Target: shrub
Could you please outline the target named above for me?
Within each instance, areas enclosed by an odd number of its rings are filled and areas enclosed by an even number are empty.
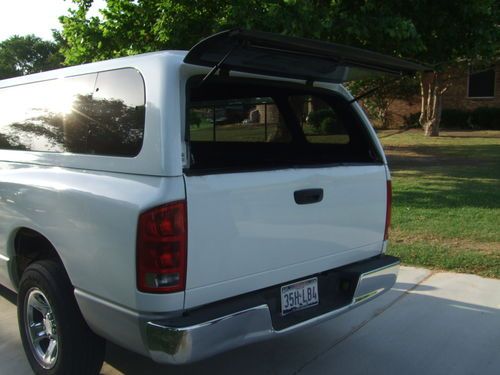
[[[308,124],[309,124],[316,129],[319,130],[321,126],[323,121],[327,118],[334,118],[335,116],[334,112],[330,109],[321,109],[319,110],[310,112],[308,115],[307,120]]]
[[[199,128],[202,121],[202,117],[201,116],[198,112],[190,111],[189,114],[189,122],[190,126],[195,126],[198,128]]]
[[[476,109],[471,113],[470,117],[470,121],[474,128],[493,130],[500,130],[500,108],[488,107],[481,107]]]
[[[440,127],[444,129],[471,129],[470,121],[469,120],[470,116],[470,112],[468,111],[456,109],[445,109],[447,110],[442,110],[441,117]]]
[[[324,134],[334,134],[338,130],[336,124],[337,126],[337,121],[332,117],[325,117],[321,123],[321,132]]]
[[[417,113],[412,113],[406,116],[404,116],[404,121],[405,127],[410,128],[418,127],[420,126],[419,124],[420,112],[415,112]]]

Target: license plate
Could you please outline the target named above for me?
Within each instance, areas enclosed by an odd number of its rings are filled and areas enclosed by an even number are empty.
[[[281,287],[281,309],[282,315],[285,315],[295,311],[304,309],[319,304],[318,282],[316,277],[310,279],[301,281],[291,284],[286,285]]]

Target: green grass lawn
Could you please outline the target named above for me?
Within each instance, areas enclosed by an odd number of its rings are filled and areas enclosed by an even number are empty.
[[[216,140],[222,142],[226,141],[241,142],[247,141],[248,142],[263,142],[266,140],[266,136],[273,134],[276,130],[277,124],[269,124],[266,130],[263,124],[253,124],[249,125],[235,124],[229,124],[227,125],[217,125],[216,130]],[[214,132],[211,123],[209,126],[191,127],[190,132],[191,141],[213,141]]]
[[[271,137],[277,130],[279,124],[271,123],[266,126],[262,124],[255,124],[243,125],[239,124],[231,124],[217,125],[215,137],[217,141],[222,142],[226,141],[239,142],[264,142]],[[309,126],[303,128],[308,141],[314,143],[328,143],[345,144],[349,142],[349,137],[345,134],[338,134],[324,135],[320,133],[315,129]],[[211,124],[202,124],[198,127],[194,126],[190,128],[190,139],[194,141],[214,141],[214,132]]]
[[[500,278],[500,131],[450,132],[442,132],[439,138],[425,138],[421,131],[414,130],[395,134],[394,131],[378,132],[386,150],[393,177],[393,217],[389,253],[401,257],[403,263],[433,268],[478,274],[484,276]]]

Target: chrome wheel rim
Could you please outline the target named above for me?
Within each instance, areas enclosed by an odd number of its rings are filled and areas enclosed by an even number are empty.
[[[28,293],[26,299],[25,324],[26,333],[29,341],[31,350],[38,363],[45,369],[50,369],[54,367],[56,363],[59,351],[59,342],[58,338],[57,325],[52,308],[43,292],[37,288],[32,288]]]

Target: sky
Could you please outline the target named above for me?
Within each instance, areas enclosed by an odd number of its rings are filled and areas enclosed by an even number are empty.
[[[53,40],[51,29],[61,29],[58,19],[59,16],[67,14],[67,9],[72,7],[72,2],[68,0],[0,0],[0,42],[15,34],[20,35],[34,34],[42,39]],[[98,15],[97,10],[105,4],[105,0],[94,0],[91,14]]]

